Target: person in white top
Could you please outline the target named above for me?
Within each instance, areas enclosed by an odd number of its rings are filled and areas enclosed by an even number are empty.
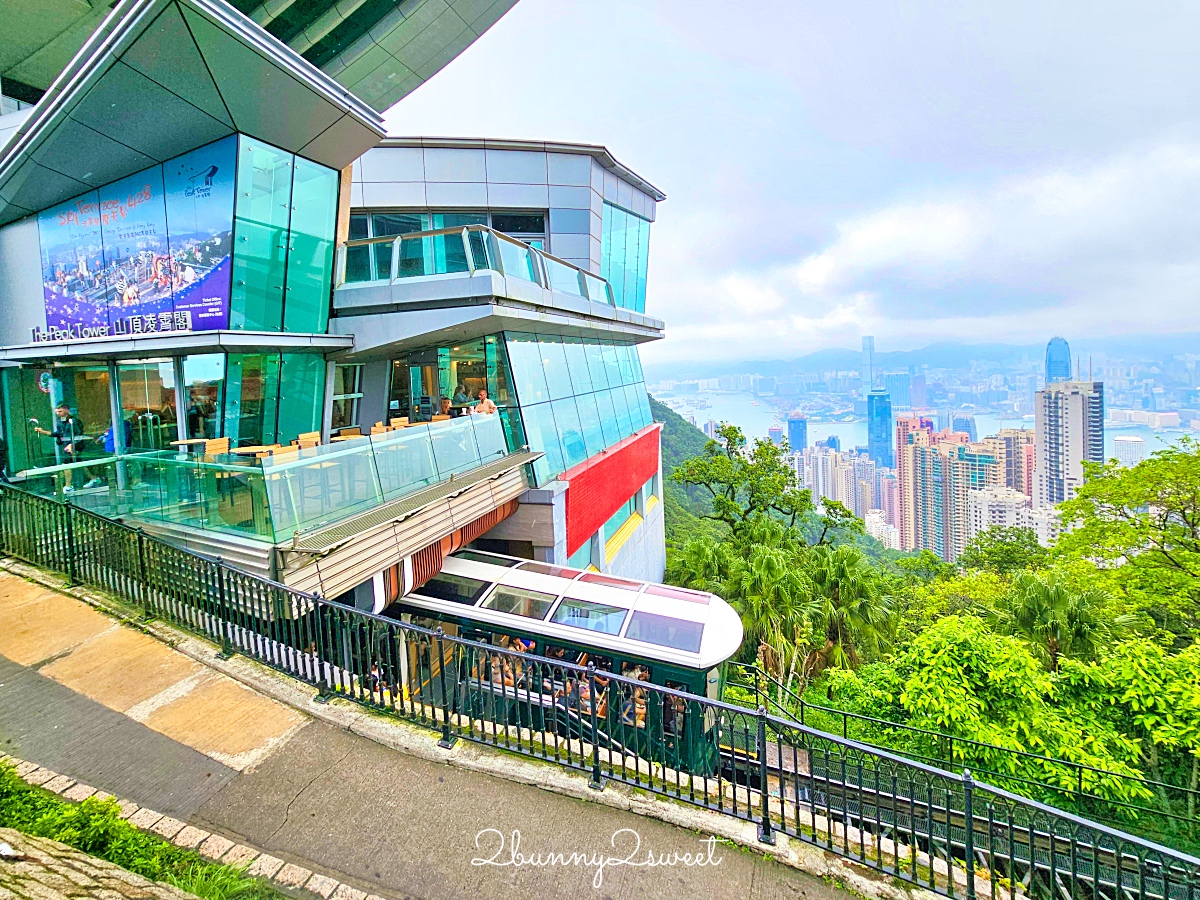
[[[478,401],[474,407],[473,412],[484,414],[492,414],[496,413],[498,408],[495,403],[488,398],[486,389],[480,389],[477,395]]]

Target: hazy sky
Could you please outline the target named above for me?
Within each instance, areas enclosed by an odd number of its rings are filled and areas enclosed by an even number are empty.
[[[875,334],[878,350],[913,348],[935,340],[1038,342],[1057,332],[1073,338],[1200,329],[1200,5],[1142,2],[857,3],[681,0],[522,0],[487,35],[388,115],[391,133],[531,138],[604,143],[617,158],[667,193],[651,233],[648,312],[666,320],[668,338],[643,350],[646,360],[786,358],[829,346],[857,347],[861,334]]]

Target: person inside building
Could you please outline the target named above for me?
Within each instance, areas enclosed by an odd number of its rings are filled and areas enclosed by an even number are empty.
[[[452,399],[452,405],[460,409],[470,405],[470,396],[464,384],[460,383],[456,387]]]
[[[473,410],[473,412],[491,415],[497,412],[497,407],[495,403],[489,399],[486,389],[481,388],[477,394],[477,402]]]
[[[453,407],[451,398],[446,397],[442,397],[440,403],[439,414],[444,416],[457,417],[461,415],[462,411]]]
[[[57,405],[55,409],[55,418],[52,430],[47,430],[35,425],[35,432],[42,435],[50,436],[62,452],[62,463],[72,463],[78,461],[82,454],[83,446],[90,439],[84,432],[84,423],[80,417],[71,413],[69,406],[65,402]],[[68,469],[64,472],[64,492],[73,491],[72,478],[72,470]]]

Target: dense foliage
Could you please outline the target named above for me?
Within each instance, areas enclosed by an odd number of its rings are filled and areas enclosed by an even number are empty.
[[[803,701],[807,723],[958,769],[968,766],[987,781],[1190,847],[1200,844],[1200,645],[1196,641],[1200,604],[1200,445],[1186,442],[1129,469],[1095,465],[1078,497],[1060,508],[1068,531],[1053,549],[1042,548],[1027,529],[994,528],[977,535],[954,566],[926,552],[904,554],[886,551],[863,534],[861,524],[836,503],[818,509],[784,461],[781,448],[764,439],[748,443],[736,428],[726,427],[699,452],[673,462],[669,481],[690,493],[693,520],[716,525],[673,543],[668,554],[668,580],[722,594],[740,611],[746,634],[740,660],[757,663],[760,682],[783,712],[797,716]]]
[[[24,782],[10,764],[0,763],[0,825],[34,836],[49,838],[71,846],[151,880],[169,883],[204,900],[282,900],[283,895],[264,883],[246,875],[243,870],[211,861],[190,850],[182,849],[159,837],[141,831],[119,817],[120,809],[115,800],[88,799],[76,804]]]

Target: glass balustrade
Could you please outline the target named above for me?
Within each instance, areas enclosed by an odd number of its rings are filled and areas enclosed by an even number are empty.
[[[613,305],[612,292],[604,279],[485,226],[474,225],[461,228],[412,233],[399,236],[351,240],[341,247],[338,285],[382,281],[392,283],[406,279],[490,270],[595,302]]]
[[[288,450],[261,460],[232,454],[213,456],[165,451],[112,456],[91,461],[27,470],[21,486],[35,493],[60,499],[110,518],[133,517],[186,528],[227,533],[271,543],[289,541],[294,533],[328,525],[503,458],[508,452],[499,415],[472,415],[299,450]]]

